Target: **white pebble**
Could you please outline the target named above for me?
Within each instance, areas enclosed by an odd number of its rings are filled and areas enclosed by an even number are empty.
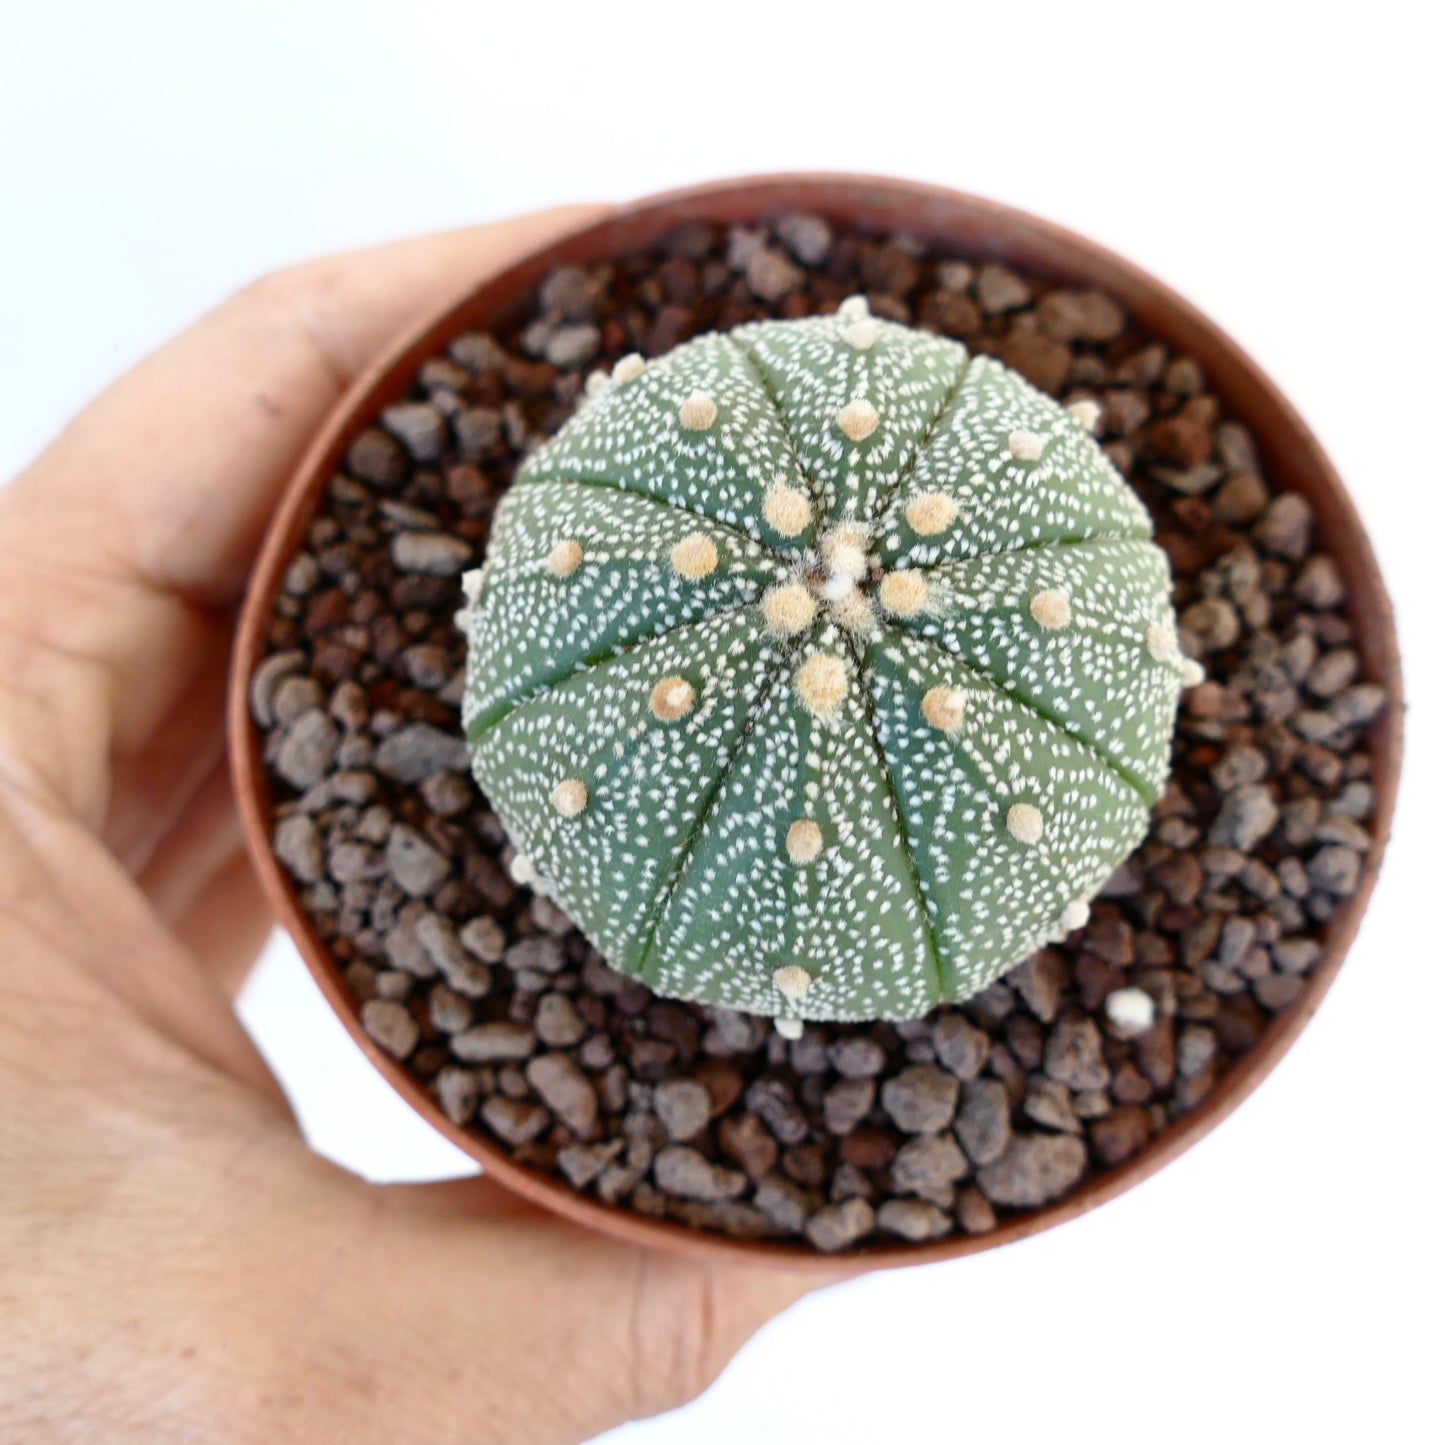
[[[1112,991],[1104,1000],[1104,1010],[1109,1021],[1123,1036],[1132,1037],[1143,1033],[1153,1026],[1156,1015],[1155,1000],[1144,990],[1134,985]]]

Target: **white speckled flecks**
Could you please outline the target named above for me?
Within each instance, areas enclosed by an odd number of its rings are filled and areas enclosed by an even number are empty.
[[[787,1008],[811,1017],[915,1016],[932,1008],[940,996],[933,946],[890,782],[870,722],[863,681],[839,632],[825,623],[808,647],[848,656],[854,683],[835,712],[824,720],[812,714],[786,679],[768,692],[711,809],[708,822],[669,898],[644,970],[644,978],[662,993],[706,997],[724,994],[735,1008],[767,1014],[783,1008],[772,978],[779,966],[801,964],[814,979],[805,999]],[[799,815],[817,821],[824,847],[817,859],[800,865],[787,854],[787,830]],[[749,880],[743,891],[732,886],[737,877]]]
[[[975,356],[919,460],[877,523],[878,559],[885,566],[915,566],[1087,538],[1149,538],[1153,531],[1146,509],[1078,419],[991,357]],[[907,525],[907,508],[916,498],[930,493],[949,498],[958,505],[957,521],[936,535],[921,537]],[[1019,460],[1008,447],[1010,434],[1023,429],[1043,440],[1038,460]]]
[[[945,405],[960,384],[968,364],[967,352],[960,344],[892,323],[879,323],[875,343],[863,351],[844,342],[838,320],[827,315],[785,323],[761,322],[747,324],[728,333],[753,361],[786,426],[799,461],[826,521],[871,520],[911,467]],[[854,401],[866,401],[878,414],[877,425],[860,441],[849,440],[838,417]]]
[[[614,386],[591,402],[525,464],[518,487],[553,478],[601,483],[625,491],[652,496],[771,544],[781,540],[762,521],[765,494],[776,479],[797,484],[798,468],[791,440],[748,354],[730,334],[708,334],[682,345],[627,383]],[[717,405],[715,421],[703,431],[684,427],[680,414],[684,403],[701,392]],[[809,530],[791,540],[800,547],[812,539]]]
[[[729,770],[763,698],[777,686],[785,686],[793,646],[777,642],[750,606],[680,626],[545,689],[476,733],[482,745],[472,748],[475,774],[518,848],[527,855],[550,895],[585,927],[593,942],[619,967],[635,972],[641,969],[659,910],[671,894],[674,877],[692,855],[721,780]],[[694,687],[695,704],[686,717],[664,724],[651,713],[651,691],[664,676],[680,676]],[[560,818],[550,798],[556,782],[565,777],[578,777],[589,789],[588,807],[578,818]]]
[[[947,997],[966,997],[1048,940],[1062,911],[1075,897],[1091,897],[1147,830],[1148,810],[1138,791],[1090,748],[1069,738],[1031,709],[925,640],[901,634],[875,642],[867,656],[877,734],[887,757],[904,818],[906,836],[935,925]],[[928,726],[915,699],[938,684],[958,688],[968,694],[964,726],[951,734]],[[1009,833],[1008,812],[1015,803],[1037,808],[1043,815],[1043,833],[1037,842],[1022,841]]]
[[[650,497],[558,480],[515,486],[497,516],[468,631],[469,651],[487,665],[471,667],[463,714],[464,725],[489,724],[510,707],[587,665],[659,632],[757,600],[769,586],[792,575],[785,563],[747,536]],[[666,563],[675,545],[701,530],[712,540],[719,556],[719,566],[704,579],[685,579]],[[562,537],[580,540],[586,560],[567,577],[554,577],[546,564],[550,549]]]
[[[892,322],[870,323],[867,347],[843,334],[866,314],[860,301],[844,316],[757,323],[698,339],[609,383],[529,462],[498,508],[486,565],[468,584],[468,682],[463,708],[478,780],[544,887],[613,963],[663,993],[785,1019],[909,1017],[976,991],[1057,933],[1144,835],[1150,801],[1163,786],[1184,664],[1177,654],[1151,655],[1145,632],[1174,626],[1167,567],[1142,506],[1079,420],[997,362]],[[884,577],[907,570],[924,584],[922,607],[890,611],[877,598]],[[788,487],[812,509],[806,527],[779,531],[764,509]],[[815,621],[779,626],[779,587],[803,588],[817,601]],[[841,522],[868,553],[860,576],[833,577]],[[684,716],[659,716],[653,690],[675,676],[694,689]],[[679,571],[670,559],[689,537],[711,544],[717,565]],[[586,783],[586,805],[569,817],[552,800],[560,779]],[[566,539],[578,543],[583,561],[565,577],[550,573],[547,558]],[[707,428],[684,427],[679,409],[701,394],[717,405]],[[800,848],[788,835],[801,818],[816,822],[823,846]],[[839,676],[806,669],[819,655],[841,661]],[[863,627],[830,594],[847,589]]]
[[[1170,615],[1168,565],[1163,553],[1150,542],[1105,540],[1016,551],[933,567],[930,612],[900,619],[898,624],[930,640],[1096,749],[1154,802],[1167,777],[1168,753],[1153,741],[1171,734],[1179,692],[1179,666],[1152,659],[1138,641],[1145,627]],[[1041,625],[1031,613],[1031,602],[1042,590],[1066,588],[1069,594],[1069,621],[1058,628]]]

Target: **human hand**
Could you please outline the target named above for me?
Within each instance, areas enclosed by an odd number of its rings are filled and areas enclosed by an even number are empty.
[[[222,715],[230,632],[252,558],[294,458],[352,377],[398,330],[457,290],[598,211],[576,207],[314,262],[251,285],[101,395],[0,497],[0,1296],[0,1438],[18,1445],[34,1441],[414,1442],[577,1442],[626,1419],[675,1406],[703,1390],[750,1333],[807,1288],[805,1277],[753,1267],[701,1264],[614,1243],[537,1212],[482,1179],[421,1186],[369,1186],[311,1153],[231,1006],[272,922],[246,859],[225,765]]]

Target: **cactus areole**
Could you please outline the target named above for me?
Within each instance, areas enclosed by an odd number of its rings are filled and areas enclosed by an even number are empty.
[[[513,869],[561,905],[611,964],[663,995],[768,1015],[795,1037],[803,1019],[906,1019],[973,994],[1040,946],[1087,921],[1089,900],[1145,834],[1149,810],[1164,784],[1179,693],[1197,667],[1179,654],[1167,563],[1142,505],[1092,437],[1093,406],[1061,407],[998,362],[945,339],[874,318],[856,297],[831,316],[755,323],[700,337],[649,363],[630,356],[590,382],[578,413],[527,461],[497,511],[485,566],[464,578],[468,669],[463,718],[476,775],[519,852]]]

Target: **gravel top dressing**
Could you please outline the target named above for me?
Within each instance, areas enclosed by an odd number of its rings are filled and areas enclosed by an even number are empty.
[[[1110,297],[936,252],[908,238],[838,233],[816,216],[788,215],[768,228],[687,225],[655,251],[611,264],[554,270],[513,331],[463,334],[418,370],[412,395],[355,437],[283,581],[250,697],[275,798],[273,846],[317,932],[343,969],[368,1034],[426,1082],[452,1121],[484,1132],[521,1161],[609,1204],[731,1236],[807,1243],[819,1251],[989,1233],[1007,1216],[1054,1202],[1126,1160],[1208,1097],[1227,1069],[1301,993],[1332,914],[1359,887],[1375,802],[1365,732],[1387,702],[1383,688],[1362,681],[1336,562],[1314,549],[1311,507],[1299,494],[1273,492],[1247,431],[1224,414],[1199,365],[1144,336]],[[764,1019],[662,999],[610,969],[561,912],[512,875],[512,849],[469,775],[458,715],[466,647],[454,624],[461,573],[481,562],[493,510],[527,449],[567,420],[589,372],[634,351],[656,357],[690,336],[763,318],[825,313],[862,291],[875,315],[934,330],[1002,360],[1059,400],[1099,404],[1098,437],[1145,502],[1174,571],[1181,646],[1208,674],[1183,700],[1170,785],[1154,809],[1149,837],[1104,889],[1086,924],[965,1003],[908,1023],[808,1025],[790,1042]]]

